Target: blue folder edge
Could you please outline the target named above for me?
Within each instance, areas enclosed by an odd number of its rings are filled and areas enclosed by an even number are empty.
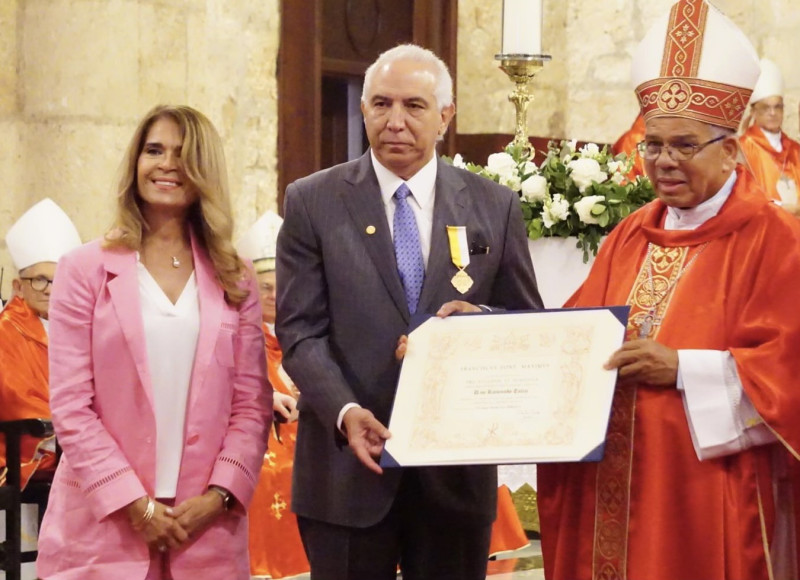
[[[474,313],[456,313],[450,316],[473,315],[477,314],[484,315],[494,315],[515,314],[535,312],[554,312],[567,310],[571,311],[592,310],[607,310],[613,314],[623,327],[627,326],[630,309],[626,304],[622,306],[598,307],[568,308],[516,311],[501,311]],[[602,460],[604,454],[605,440],[581,459],[580,462],[598,462]],[[394,468],[403,467],[393,456],[384,449],[379,460],[379,466],[386,468]],[[410,321],[408,332],[409,334],[435,315],[425,313],[413,315]],[[504,462],[501,464],[513,464]],[[522,464],[528,462],[517,462]]]

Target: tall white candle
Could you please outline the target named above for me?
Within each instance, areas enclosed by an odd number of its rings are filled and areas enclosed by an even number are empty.
[[[516,54],[537,55],[542,54],[541,45],[542,19],[542,0],[503,0],[502,54]]]

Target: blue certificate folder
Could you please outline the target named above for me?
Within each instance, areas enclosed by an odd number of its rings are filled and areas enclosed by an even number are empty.
[[[462,461],[455,459],[432,460],[428,462],[423,458],[420,463],[417,459],[410,462],[406,461],[391,450],[394,442],[388,441],[379,461],[380,465],[387,468],[408,466],[429,465],[505,464],[524,463],[563,462],[585,461],[590,462],[601,460],[604,452],[605,438],[611,407],[610,397],[601,411],[605,426],[602,432],[602,439],[598,444],[581,455],[564,459],[551,459],[539,457],[535,459],[509,459],[508,457],[486,458],[474,461]],[[454,317],[485,317],[510,316],[522,314],[549,314],[561,312],[575,313],[580,312],[607,311],[619,322],[620,328],[618,334],[619,340],[607,345],[609,349],[616,350],[623,343],[630,310],[630,306],[614,306],[608,307],[551,309],[535,311],[503,311],[472,313],[461,313],[450,315]],[[410,340],[412,334],[426,322],[435,316],[429,315],[415,315],[412,319],[409,328]],[[398,409],[399,391],[396,396],[389,426],[395,436],[393,427],[395,413]],[[398,384],[403,382],[402,371]],[[614,379],[616,379],[616,372],[614,371]],[[597,441],[594,437],[591,441]]]

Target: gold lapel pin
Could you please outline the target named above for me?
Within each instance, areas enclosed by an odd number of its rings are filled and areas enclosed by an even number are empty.
[[[375,226],[371,225],[370,225],[366,227],[366,230],[365,230],[368,235],[371,235],[375,233],[377,231],[376,230]]]

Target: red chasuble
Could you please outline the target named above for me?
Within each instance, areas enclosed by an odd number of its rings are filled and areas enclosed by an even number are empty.
[[[774,149],[760,128],[752,124],[739,139],[742,150],[746,158],[748,167],[752,172],[758,185],[769,200],[781,200],[776,186],[782,174],[795,182],[798,195],[800,195],[800,143],[792,140],[782,133],[781,137],[782,151],[778,152]]]
[[[800,276],[800,225],[795,218],[767,201],[740,167],[737,181],[721,212],[694,231],[667,231],[662,229],[667,207],[657,199],[629,217],[609,235],[585,283],[570,300],[570,306],[632,305],[629,337],[638,333],[651,304],[647,269],[642,267],[650,244],[657,272],[669,281],[697,255],[660,306],[650,337],[673,349],[708,349],[731,352],[746,394],[780,443],[752,448],[720,458],[699,461],[693,446],[682,394],[676,387],[656,388],[641,384],[631,388],[618,388],[614,399],[604,457],[601,462],[539,465],[538,493],[546,577],[550,580],[769,580],[775,563],[768,553],[773,547],[776,502],[772,499],[776,470],[795,469],[800,447],[800,355],[800,320],[796,307]],[[777,504],[779,510],[792,512],[789,502]]]
[[[50,418],[49,400],[48,341],[46,332],[36,313],[30,309],[21,297],[17,296],[12,299],[0,314],[0,421],[7,421],[32,418]],[[36,451],[42,440],[26,436],[22,441],[21,458],[23,487],[36,469],[54,466],[54,456],[48,453],[36,458]],[[5,440],[0,438],[0,460],[5,466]]]
[[[268,446],[260,476],[249,511],[249,550],[252,575],[282,578],[308,573],[310,569],[299,534],[296,517],[290,508],[293,459],[298,422],[279,424],[280,442],[276,437],[276,425],[271,429]],[[292,391],[292,385],[285,383],[286,374],[281,371],[282,353],[277,340],[264,324],[269,381],[275,391],[296,396]]]

